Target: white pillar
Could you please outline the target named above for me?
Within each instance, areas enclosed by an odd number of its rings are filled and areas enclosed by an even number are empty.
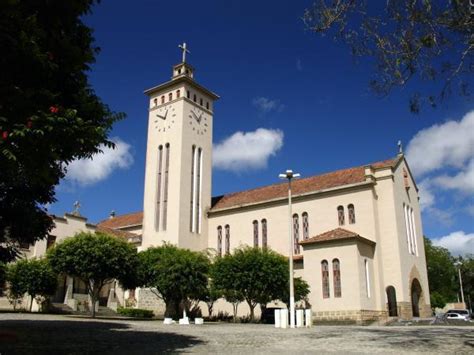
[[[304,311],[303,309],[299,309],[297,310],[296,311],[296,327],[303,327],[304,323]]]
[[[305,312],[305,325],[307,328],[312,327],[312,313],[311,309],[306,309]]]
[[[275,309],[274,311],[275,327],[276,328],[280,328],[281,326],[281,314],[280,309]]]
[[[281,309],[280,312],[280,322],[281,328],[287,328],[288,326],[288,309]]]

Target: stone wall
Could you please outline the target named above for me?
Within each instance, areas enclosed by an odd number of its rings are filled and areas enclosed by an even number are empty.
[[[136,304],[136,308],[151,310],[154,312],[155,316],[161,317],[164,316],[165,310],[165,303],[160,299],[156,295],[156,294],[151,291],[150,288],[137,288],[135,292]]]
[[[333,321],[348,322],[363,323],[371,321],[378,321],[387,319],[389,313],[385,311],[363,310],[348,310],[346,311],[327,311],[313,312],[313,321],[317,323],[319,321]]]

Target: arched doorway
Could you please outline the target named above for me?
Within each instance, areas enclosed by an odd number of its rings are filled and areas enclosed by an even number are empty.
[[[412,282],[411,287],[411,297],[412,309],[413,317],[419,317],[420,315],[419,309],[419,305],[422,293],[421,285],[416,277]]]
[[[398,315],[397,307],[396,292],[395,288],[392,286],[388,286],[386,289],[388,305],[388,310],[390,318],[391,317],[397,317]]]

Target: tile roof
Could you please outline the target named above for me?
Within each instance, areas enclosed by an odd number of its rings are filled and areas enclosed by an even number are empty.
[[[309,177],[292,181],[292,190],[293,196],[352,184],[365,182],[365,166],[360,166]],[[244,191],[224,195],[213,198],[211,211],[254,203],[267,201],[287,196],[288,190],[288,184],[285,182]],[[370,164],[375,169],[394,167],[400,158],[395,158]]]
[[[308,239],[300,242],[299,244],[304,246],[305,245],[317,243],[337,241],[341,240],[354,239],[359,240],[372,245],[376,244],[375,242],[363,237],[356,233],[342,228],[336,228],[338,229],[331,230],[318,235]]]
[[[97,224],[98,227],[103,227],[110,228],[114,229],[121,228],[128,226],[138,225],[142,225],[143,219],[143,212],[139,212],[131,213],[114,217],[115,218],[110,218],[102,221]]]
[[[110,228],[101,226],[97,226],[96,231],[112,235],[113,236],[124,239],[129,242],[136,243],[141,240],[141,235],[139,235],[125,231]]]

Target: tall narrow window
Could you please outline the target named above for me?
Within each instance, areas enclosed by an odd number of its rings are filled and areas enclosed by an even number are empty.
[[[201,107],[203,104],[203,100],[204,99],[200,98],[200,103]]]
[[[258,222],[259,221],[255,220],[253,222],[253,239],[254,247],[258,247],[259,243],[258,238],[259,240],[259,237],[258,232],[259,234],[258,227]]]
[[[410,213],[411,223],[413,232],[412,234],[413,240],[412,245],[414,250],[413,254],[417,256],[418,256],[418,252],[417,239],[416,229],[414,215],[413,208],[411,208]]]
[[[323,298],[329,298],[330,296],[329,283],[329,269],[328,262],[324,259],[321,263],[322,283]]]
[[[206,102],[206,109],[210,110],[209,109],[209,102]]]
[[[300,253],[299,236],[299,218],[298,214],[294,214],[293,217],[293,230],[294,250],[294,254],[298,254]]]
[[[156,98],[152,101],[154,102],[154,106],[157,106],[158,104],[158,99]]]
[[[158,148],[158,163],[157,190],[157,203],[156,201],[157,206],[155,218],[155,230],[159,232],[160,223],[161,205],[161,201],[162,179],[162,169],[163,151],[163,147],[161,144]]]
[[[222,256],[222,226],[218,226],[217,229],[217,254],[218,256]]]
[[[191,163],[191,175],[190,196],[190,231],[194,233],[194,218],[195,214],[194,210],[195,204],[195,171],[196,167],[195,164],[196,146],[194,145],[192,146]]]
[[[163,96],[165,95],[161,96],[161,104],[164,104],[165,100],[165,96]]]
[[[407,245],[408,251],[411,255],[412,252],[411,245],[410,229],[408,215],[408,206],[404,204],[403,203],[404,216],[406,229]]]
[[[230,227],[229,225],[225,225],[225,243],[226,241],[225,250],[226,254],[229,254],[230,252]]]
[[[187,98],[190,99],[190,92],[191,91],[187,90]]]
[[[341,297],[341,282],[340,267],[340,263],[338,259],[335,259],[332,261],[333,273],[334,293],[334,297],[338,298]]]
[[[302,220],[303,236],[303,240],[307,240],[309,237],[309,226],[308,213],[306,212],[305,211],[302,215]]]
[[[202,169],[203,153],[202,148],[198,148],[197,164],[197,168],[196,172],[197,176],[196,183],[197,181],[196,192],[196,228],[197,233],[201,233],[201,228],[202,206]]]
[[[169,93],[168,96],[168,101],[172,101],[172,93]]]
[[[56,236],[52,235],[48,235],[47,239],[47,243],[46,250],[48,250],[52,247],[53,247],[56,242]],[[2,286],[0,283],[0,287]]]
[[[365,270],[366,285],[366,289],[367,297],[369,298],[371,297],[370,286],[370,281],[369,268],[368,261],[366,258],[364,262]]]
[[[193,97],[193,101],[196,102],[196,96],[194,93]]]
[[[338,222],[340,226],[344,225],[345,223],[344,211],[344,207],[342,206],[338,206],[337,210],[338,216]]]
[[[354,206],[353,204],[349,204],[347,208],[348,208],[348,216],[349,224],[355,224],[356,219],[355,218],[355,211]]]
[[[261,221],[262,233],[262,248],[267,248],[267,221],[266,219],[262,219]]]
[[[167,228],[167,210],[168,194],[169,176],[169,172],[170,150],[170,146],[168,142],[165,146],[165,162],[164,179],[164,183],[163,204],[163,225],[162,229],[165,231]]]
[[[180,90],[177,90],[176,93],[176,97],[179,98],[180,98]]]

